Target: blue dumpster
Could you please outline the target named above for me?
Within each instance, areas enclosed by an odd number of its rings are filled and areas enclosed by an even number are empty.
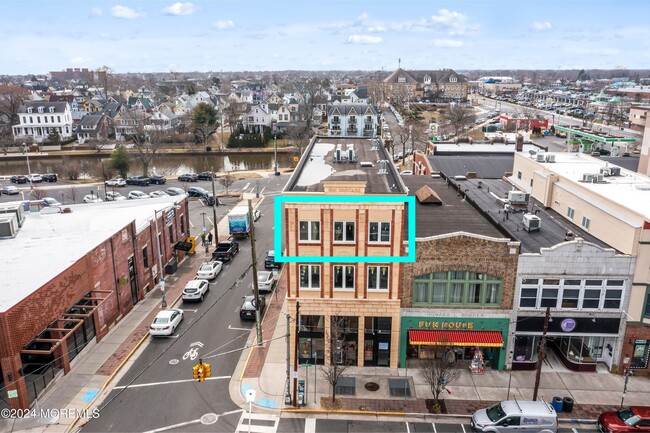
[[[556,397],[553,397],[552,404],[553,407],[556,412],[556,413],[560,413],[562,411],[563,407],[563,398],[561,397]]]

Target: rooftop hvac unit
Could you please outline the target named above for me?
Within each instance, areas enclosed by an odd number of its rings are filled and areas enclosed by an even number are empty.
[[[15,202],[13,203],[6,203],[0,204],[0,214],[16,214],[18,226],[21,228],[25,219],[25,210],[23,204],[20,202]]]
[[[347,154],[347,158],[348,162],[352,162],[353,163],[357,161],[353,144],[348,144]]]
[[[373,166],[372,162],[368,162],[364,161],[365,162],[361,162],[360,165],[362,167],[373,167]]]
[[[547,163],[555,163],[556,161],[556,155],[552,154],[548,154],[544,156]]]
[[[604,182],[604,178],[603,174],[597,173],[599,174],[593,174],[592,181],[594,183],[600,183]]]
[[[593,177],[594,175],[590,173],[584,173],[582,176],[582,182],[591,182],[593,181]]]
[[[11,238],[15,237],[18,231],[19,227],[17,218],[17,214],[2,214],[0,217],[0,238]]]
[[[541,219],[535,215],[528,213],[530,214],[525,214],[523,217],[523,221],[524,229],[528,232],[539,231],[541,227]]]
[[[337,144],[334,156],[334,162],[341,162],[342,152],[342,146],[341,144]]]
[[[530,197],[530,193],[528,193],[520,191],[508,191],[508,202],[511,204],[528,204],[529,202]]]
[[[546,160],[546,155],[542,153],[538,153],[536,156],[536,161],[539,162],[545,162]]]
[[[612,176],[621,176],[621,167],[613,166],[614,167],[609,167],[609,175]]]

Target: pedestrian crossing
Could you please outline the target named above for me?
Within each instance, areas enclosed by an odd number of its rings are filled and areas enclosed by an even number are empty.
[[[244,411],[241,416],[235,433],[276,433],[278,428],[280,417],[274,415],[250,413]]]

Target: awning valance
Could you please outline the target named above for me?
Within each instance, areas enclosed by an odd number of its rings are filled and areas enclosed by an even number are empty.
[[[409,342],[413,345],[429,345],[452,346],[467,346],[490,347],[503,347],[503,341],[501,332],[497,331],[468,331],[460,330],[456,331],[446,330],[409,330]]]

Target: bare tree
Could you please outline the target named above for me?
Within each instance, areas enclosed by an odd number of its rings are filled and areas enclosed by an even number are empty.
[[[81,169],[80,165],[77,161],[73,161],[68,157],[63,157],[62,159],[63,163],[64,171],[70,180],[75,180],[79,179],[81,173]]]
[[[336,387],[343,374],[351,364],[351,360],[346,356],[346,352],[349,348],[346,345],[346,331],[349,327],[349,321],[347,317],[334,316],[330,316],[330,328],[325,333],[325,341],[329,348],[329,365],[320,367],[324,377],[331,386],[332,392],[332,402],[336,402]]]
[[[9,124],[15,124],[19,123],[18,110],[24,99],[29,96],[29,91],[23,87],[11,84],[2,84],[0,87],[0,123],[2,123],[2,118],[5,117]]]
[[[137,153],[137,159],[142,163],[143,171],[142,175],[147,176],[149,171],[149,166],[162,147],[162,139],[165,133],[154,126],[150,128],[148,116],[144,113],[138,110],[133,109],[129,109],[124,111],[125,118],[131,121],[135,131],[131,136],[134,144],[134,148]]]
[[[227,196],[228,194],[228,188],[236,181],[235,177],[228,173],[227,173],[223,176],[221,176],[216,179],[225,189],[225,192]]]
[[[306,125],[301,122],[293,122],[288,127],[287,135],[288,139],[297,145],[299,150],[299,155],[301,155],[303,147],[305,146],[310,135],[309,130]]]
[[[241,108],[243,104],[241,104],[231,99],[228,104],[224,109],[224,114],[230,130],[231,135],[239,123],[240,117],[244,112]]]
[[[76,203],[78,195],[77,189],[75,186],[71,186],[70,190],[70,197],[74,205]]]
[[[475,116],[473,108],[458,104],[456,104],[447,108],[442,115],[442,119],[453,129],[455,135],[458,136],[463,131],[465,127],[475,123]]]
[[[321,93],[321,82],[313,77],[305,81],[301,90],[300,93],[303,99],[303,103],[306,113],[306,127],[308,131],[311,131],[311,125],[314,113],[314,110],[319,103],[323,100]]]
[[[446,387],[460,376],[460,371],[457,366],[454,351],[448,348],[446,352],[442,350],[442,346],[437,345],[432,358],[420,360],[419,371],[432,393],[434,402],[434,413],[440,413],[441,409],[440,404],[440,396],[442,392],[446,390]]]
[[[30,194],[34,200],[41,200],[46,196],[47,192],[47,191],[40,187],[35,187],[31,190]]]
[[[108,101],[109,83],[109,77],[114,73],[113,69],[106,65],[104,65],[97,69],[96,74],[97,72],[98,79],[103,89],[103,98]]]

